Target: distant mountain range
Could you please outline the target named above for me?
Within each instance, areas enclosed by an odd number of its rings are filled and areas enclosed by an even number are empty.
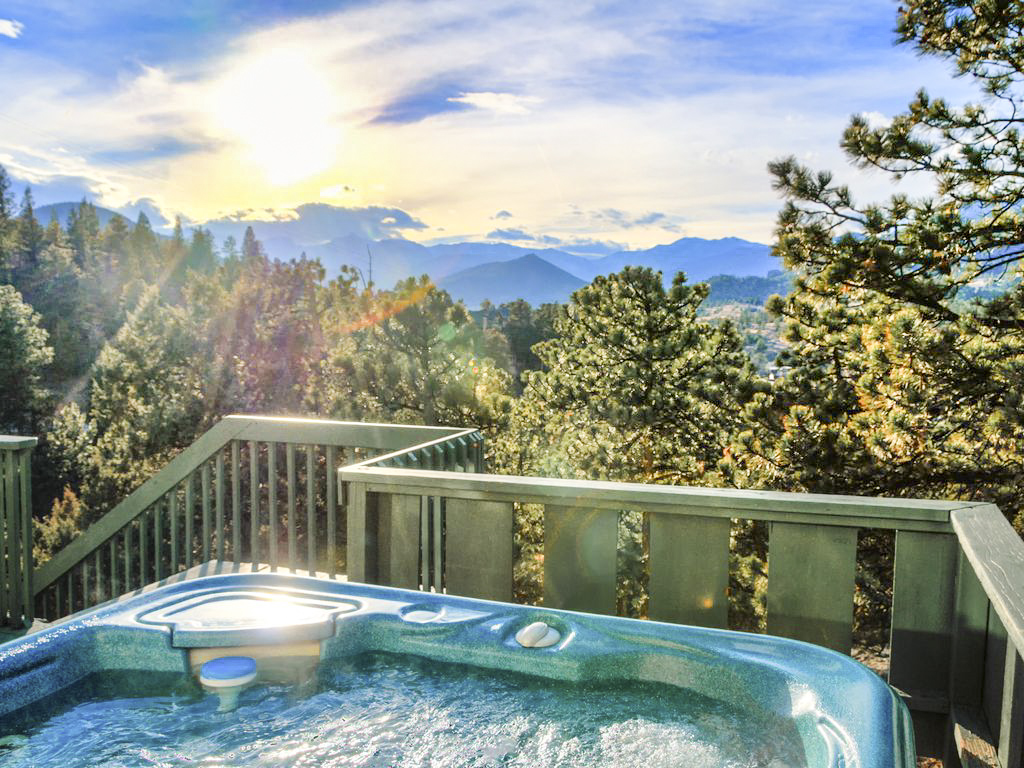
[[[661,271],[667,286],[680,270],[693,283],[721,275],[762,280],[723,284],[714,293],[737,294],[735,300],[754,300],[779,283],[768,276],[782,267],[767,245],[730,237],[713,240],[689,237],[643,250],[625,250],[598,257],[552,248],[533,248],[497,242],[460,242],[427,246],[399,237],[372,237],[353,230],[352,223],[331,225],[330,212],[343,210],[318,205],[296,218],[251,221],[224,219],[204,223],[218,242],[232,235],[240,245],[246,227],[251,225],[270,256],[284,261],[302,255],[320,260],[331,277],[345,264],[359,268],[366,279],[388,289],[405,277],[426,274],[449,293],[475,309],[485,298],[497,304],[523,297],[532,304],[567,300],[573,291],[600,275],[621,271],[626,266],[645,266]],[[61,203],[38,207],[37,216],[45,223],[55,213],[64,226],[77,203]],[[97,206],[96,211],[102,226],[119,213]]]
[[[438,286],[447,291],[451,296],[461,298],[468,307],[477,308],[486,299],[497,305],[524,297],[533,306],[545,303],[564,302],[577,289],[587,283],[532,253],[512,260],[489,262],[465,269],[438,281]]]

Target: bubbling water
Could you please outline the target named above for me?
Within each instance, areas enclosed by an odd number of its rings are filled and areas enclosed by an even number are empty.
[[[574,766],[724,768],[795,768],[806,764],[792,725],[759,720],[701,696],[669,686],[641,683],[575,684],[382,654],[322,666],[320,692],[298,699],[286,687],[258,686],[243,693],[238,710],[218,715],[216,697],[174,694],[83,701],[0,745],[0,766],[71,768],[101,766],[370,766],[374,768],[452,766]]]

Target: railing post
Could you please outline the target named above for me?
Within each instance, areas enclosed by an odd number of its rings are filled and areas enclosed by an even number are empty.
[[[15,626],[28,626],[34,620],[33,560],[32,554],[34,528],[31,507],[31,452],[37,443],[37,437],[0,436],[0,538],[0,623]]]

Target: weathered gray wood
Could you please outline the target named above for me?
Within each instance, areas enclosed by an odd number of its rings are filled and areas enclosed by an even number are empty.
[[[617,533],[619,512],[615,510],[594,509],[546,504],[544,509],[544,603],[547,607],[605,614],[616,614]]]
[[[148,516],[147,512],[143,512],[138,518],[139,534],[139,579],[140,586],[149,583],[148,540]]]
[[[729,553],[731,521],[727,518],[683,517],[658,512],[650,514],[649,593],[649,616],[656,620],[718,628],[728,628]]]
[[[242,558],[241,487],[240,440],[231,440],[231,489],[232,521],[232,560],[237,566]]]
[[[21,570],[21,597],[23,621],[30,626],[34,618],[35,601],[33,548],[34,542],[34,524],[32,516],[31,485],[31,468],[30,461],[32,446],[23,446],[19,452],[19,470],[21,530]]]
[[[186,569],[195,566],[195,540],[194,527],[195,515],[194,496],[195,476],[194,472],[184,480],[184,522],[185,526],[184,541],[184,556]],[[143,581],[140,586],[144,586],[147,582]]]
[[[133,526],[129,523],[121,532],[123,552],[124,554],[124,587],[126,592],[131,590],[133,574],[132,563],[132,551],[133,549],[131,539]]]
[[[431,535],[430,508],[428,497],[422,495],[420,507],[420,540],[421,544],[420,559],[420,569],[419,582],[426,589],[430,583],[430,555],[428,543]]]
[[[444,569],[445,582],[448,593],[490,600],[508,601],[512,600],[514,547],[513,532],[513,504],[506,502],[468,502],[457,499],[447,499],[445,503],[446,531]]]
[[[269,533],[269,560],[272,571],[276,571],[278,564],[278,528],[279,524],[277,486],[277,442],[269,442],[267,446]]]
[[[225,552],[225,489],[226,485],[224,452],[221,448],[216,455],[215,522],[217,542],[216,543],[217,561],[223,561]]]
[[[7,568],[7,560],[3,550],[7,542],[13,538],[9,533],[8,511],[11,505],[8,495],[7,463],[4,457],[0,453],[0,623],[6,623],[9,615],[9,602],[10,598],[9,589],[10,580]]]
[[[328,554],[327,573],[332,578],[336,575],[337,552],[337,538],[336,534],[337,516],[336,490],[337,486],[336,469],[336,446],[329,445],[325,447],[326,477],[327,548]]]
[[[153,525],[153,552],[155,575],[155,580],[158,581],[163,578],[162,565],[162,545],[163,541],[162,528],[162,517],[161,513],[162,499],[154,503],[152,507]]]
[[[6,435],[0,435],[0,451],[12,451],[12,452],[35,447],[38,442],[38,438],[28,436]]]
[[[1008,643],[1006,631],[998,615],[990,604],[985,656],[985,674],[982,695],[982,710],[993,736],[998,738],[1003,698],[1003,687],[1005,679],[1005,665]]]
[[[998,754],[1000,762],[1003,766],[1021,766],[1022,748],[1024,744],[1024,664],[1019,653],[1012,643],[1008,643],[1004,659],[1004,674],[1002,704],[1000,713],[998,745]]]
[[[478,474],[440,472],[418,469],[406,470],[349,465],[341,470],[343,479],[367,483],[369,491],[417,494],[441,494],[448,498],[535,503],[571,504],[596,509],[628,509],[675,514],[777,521],[848,527],[869,527],[949,532],[949,513],[963,502],[950,502],[707,488]]]
[[[232,415],[221,421],[241,426],[238,433],[240,439],[265,442],[274,441],[301,444],[325,444],[359,446],[392,452],[473,431],[459,428],[367,423],[278,417],[240,416]]]
[[[890,684],[913,695],[946,696],[949,676],[938,670],[950,670],[955,583],[958,555],[957,539],[954,535],[901,531],[896,534],[891,631]]]
[[[100,554],[102,550],[99,548],[93,552],[92,559],[92,565],[96,583],[94,589],[95,603],[103,602],[105,598],[104,593],[104,583],[102,571]]]
[[[5,578],[0,588],[7,593],[7,614],[12,622],[17,622],[21,614],[21,603],[19,590],[15,587],[20,582],[19,551],[21,543],[20,519],[18,497],[18,482],[14,450],[8,450],[1,453],[4,465],[4,478],[6,530],[5,531],[6,541],[0,540],[0,544],[5,545],[7,552],[7,564]]]
[[[377,508],[378,498],[376,494],[371,495],[366,492],[365,484],[354,482],[347,483],[346,516],[347,539],[346,546],[346,575],[350,581],[369,583],[377,583],[377,554],[378,550],[377,533]]]
[[[767,608],[767,629],[769,633],[813,643],[845,653],[850,651],[852,638],[853,600],[856,565],[856,529],[850,528],[773,523],[770,529],[769,548]]]
[[[442,593],[445,589],[444,577],[446,565],[445,550],[445,510],[443,501],[440,496],[430,497],[432,506],[432,533],[431,537],[432,545],[433,575],[432,586],[437,593]],[[424,582],[424,589],[428,588]]]
[[[183,481],[204,460],[210,456],[235,434],[245,428],[245,421],[233,420],[229,417],[223,420],[205,433],[168,463],[165,467],[93,524],[37,570],[33,587],[37,593],[58,579],[100,544],[122,529],[155,501]]]
[[[201,468],[201,502],[202,506],[201,533],[202,562],[209,562],[211,558],[212,545],[211,497],[211,466],[209,461],[204,461]]]
[[[996,505],[977,505],[956,510],[951,515],[951,521],[963,549],[1014,645],[1018,648],[1024,648],[1024,544]]]
[[[90,591],[90,581],[89,577],[90,567],[89,559],[87,558],[80,563],[77,569],[80,574],[80,579],[82,584],[83,608],[88,608],[93,604],[92,595]]]
[[[1000,768],[996,749],[993,745],[991,735],[980,712],[964,706],[954,706],[951,712],[952,730],[952,740],[961,768]],[[949,768],[952,764],[951,756],[943,763]]]
[[[378,539],[379,543],[378,566],[378,576],[380,584],[409,589],[417,589],[419,584],[420,526],[420,497],[401,494],[382,495],[378,501]]]
[[[259,454],[257,441],[250,440],[248,443],[249,459],[250,491],[250,502],[249,506],[250,526],[249,560],[253,566],[259,563],[260,500],[259,467]]]
[[[112,597],[121,594],[119,590],[120,583],[118,578],[117,565],[117,536],[113,536],[109,541],[109,557],[110,567],[109,578],[111,594]]]
[[[984,677],[984,665],[989,607],[988,598],[969,561],[963,553],[959,552],[957,560],[957,570],[952,649],[950,688],[950,703],[980,710]]]
[[[295,448],[293,444],[289,443],[285,445],[286,463],[287,507],[288,563],[289,570],[295,571],[297,565],[296,502],[296,483]]]
[[[310,576],[314,576],[316,572],[316,550],[317,534],[316,501],[317,494],[316,481],[316,445],[306,445],[306,502],[307,568]]]
[[[170,533],[170,570],[171,574],[178,573],[180,560],[179,545],[178,495],[176,490],[172,490],[166,497],[168,502],[168,513]]]

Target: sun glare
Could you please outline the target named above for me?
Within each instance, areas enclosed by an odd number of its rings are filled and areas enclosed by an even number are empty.
[[[214,91],[211,108],[218,132],[240,144],[248,160],[263,171],[268,181],[276,185],[286,185],[300,181],[328,168],[334,159],[340,140],[340,128],[332,123],[337,108],[335,92],[324,72],[300,52],[286,49],[275,49],[251,57],[225,74]]]

